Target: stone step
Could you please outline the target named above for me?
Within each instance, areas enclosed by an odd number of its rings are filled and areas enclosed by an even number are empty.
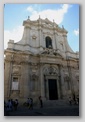
[[[68,101],[64,100],[46,100],[48,101],[43,101],[43,105],[46,106],[52,106],[50,107],[54,106],[52,107],[57,106],[63,106],[68,105]]]

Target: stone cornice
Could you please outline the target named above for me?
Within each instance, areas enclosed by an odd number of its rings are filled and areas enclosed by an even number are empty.
[[[54,22],[52,22],[46,18],[47,19],[40,19],[33,21],[29,20],[25,20],[23,23],[24,26],[30,27],[30,25],[33,26],[31,25],[39,27],[46,29],[55,30],[58,32],[67,34],[69,32],[63,28],[61,28]]]
[[[22,46],[28,46],[34,48],[41,48],[39,47],[45,48],[41,46],[35,47],[28,44],[22,44],[14,43],[15,47],[17,45],[24,47]],[[20,51],[20,50],[8,48],[5,50],[11,50]]]

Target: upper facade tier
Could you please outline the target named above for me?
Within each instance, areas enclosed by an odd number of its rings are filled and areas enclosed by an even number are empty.
[[[66,29],[62,26],[62,28],[57,25],[54,21],[52,22],[46,18],[47,19],[41,19],[40,16],[38,20],[37,18],[37,20],[33,21],[28,18],[27,20],[23,21],[24,30],[23,33],[22,37],[20,41],[16,43],[14,43],[14,40],[9,40],[8,45],[8,49],[19,51],[24,51],[34,54],[42,54],[46,52],[48,53],[49,50],[49,52],[60,53],[64,58],[66,57],[70,57],[68,56],[76,58],[76,54],[77,54],[78,57],[78,53],[75,53],[73,52],[68,43],[67,38],[67,33],[68,33]]]

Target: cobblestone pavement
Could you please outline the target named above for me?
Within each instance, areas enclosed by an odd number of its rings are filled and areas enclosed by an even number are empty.
[[[78,105],[74,105],[70,106],[69,105],[65,106],[61,106],[53,107],[49,107],[43,108],[45,107],[41,108],[37,107],[38,108],[34,107],[33,110],[29,110],[29,108],[25,107],[18,107],[17,111],[12,111],[6,114],[6,113],[3,115],[8,116],[79,116],[79,106]]]

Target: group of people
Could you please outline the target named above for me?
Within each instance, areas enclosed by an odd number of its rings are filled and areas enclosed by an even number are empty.
[[[29,109],[33,109],[33,99],[32,98],[28,98],[27,101],[27,105]]]
[[[12,100],[14,99],[10,99],[6,102],[5,100],[4,103],[4,111],[6,111],[6,112],[15,110],[16,111],[19,103],[18,100],[19,99]]]
[[[19,103],[18,100],[19,99],[12,100],[14,99],[10,99],[7,101],[4,100],[4,111],[7,112],[15,110],[16,111]],[[28,98],[26,103],[28,108],[31,109],[33,109],[33,99],[32,98]],[[39,101],[40,108],[43,108],[43,102],[41,97],[40,95],[38,99]]]
[[[74,104],[77,105],[79,104],[79,97],[77,95],[76,97],[74,93],[72,97],[69,97],[69,103],[70,105]]]
[[[28,107],[29,109],[33,109],[33,98],[27,98],[27,100],[24,104],[23,102],[23,105]],[[38,99],[40,108],[43,108],[43,102],[41,97],[40,95]]]

